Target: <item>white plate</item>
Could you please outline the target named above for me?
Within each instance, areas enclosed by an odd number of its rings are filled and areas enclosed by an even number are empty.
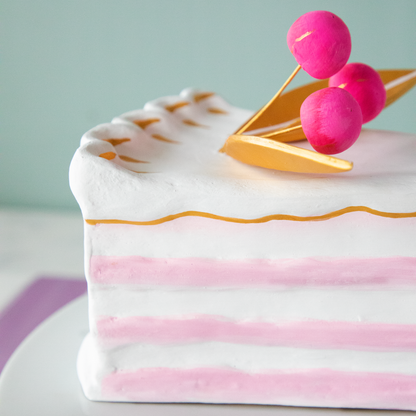
[[[84,415],[93,416],[129,416],[133,415],[160,416],[164,415],[199,416],[261,416],[265,415],[316,416],[341,416],[347,412],[354,415],[369,416],[373,415],[386,416],[398,416],[411,415],[416,416],[414,412],[326,409],[271,406],[223,405],[183,404],[140,404],[91,402],[84,397],[77,378],[76,369],[76,358],[81,342],[88,331],[87,308],[87,297],[83,296],[60,310],[44,322],[26,338],[8,362],[0,378],[0,416],[47,415],[72,416]]]

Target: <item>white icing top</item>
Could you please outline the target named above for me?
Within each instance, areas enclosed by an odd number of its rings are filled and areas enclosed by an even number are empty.
[[[145,105],[144,109],[128,112],[108,123],[97,126],[84,135],[72,161],[70,171],[70,186],[80,205],[85,219],[113,219],[129,221],[149,221],[188,211],[197,211],[227,217],[242,219],[254,219],[270,215],[282,214],[306,217],[323,215],[349,207],[362,206],[382,212],[403,214],[416,212],[416,135],[379,131],[363,130],[357,142],[339,157],[355,162],[353,171],[336,174],[304,174],[276,171],[245,165],[218,151],[228,138],[252,113],[232,106],[218,96],[187,88],[178,96],[160,98]],[[307,141],[293,144],[310,149]],[[130,139],[117,141],[108,139]]]

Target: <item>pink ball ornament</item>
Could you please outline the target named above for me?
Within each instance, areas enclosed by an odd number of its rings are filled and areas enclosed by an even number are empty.
[[[289,29],[287,36],[287,44],[299,65],[310,75],[315,78],[320,79],[328,78],[340,71],[347,62],[351,52],[351,37],[348,28],[342,20],[334,14],[327,11],[313,11],[305,14],[298,18]]]
[[[300,112],[301,121],[303,130],[308,140],[314,149],[321,153],[329,155],[342,152],[350,147],[356,140],[361,132],[362,120],[362,113],[359,105],[352,95],[343,89],[342,88],[327,88],[317,91],[306,98],[301,107]]]
[[[349,92],[357,101],[361,108],[363,116],[363,123],[366,123],[374,119],[384,108],[386,101],[386,92],[385,87],[378,72],[371,67],[362,63],[349,63],[337,73],[330,78],[329,83],[329,87],[340,87]]]

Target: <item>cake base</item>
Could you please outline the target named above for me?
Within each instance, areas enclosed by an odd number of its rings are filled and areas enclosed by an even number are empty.
[[[134,371],[113,372],[106,375],[96,376],[103,371],[93,366],[99,362],[94,359],[95,355],[91,337],[87,336],[80,350],[78,360],[78,372],[86,397],[92,400],[139,402],[242,404],[281,405],[311,407],[360,408],[416,410],[416,377],[402,374],[384,374],[367,372],[337,371],[323,368],[298,371],[289,370],[285,371],[245,372],[222,366],[201,368],[144,368]]]

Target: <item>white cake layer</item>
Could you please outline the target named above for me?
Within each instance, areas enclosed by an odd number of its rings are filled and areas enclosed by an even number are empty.
[[[364,130],[355,144],[339,156],[354,162],[354,170],[340,174],[301,174],[274,171],[245,165],[218,151],[228,138],[247,118],[250,112],[230,106],[215,95],[198,101],[196,91],[188,90],[176,97],[166,97],[147,104],[143,110],[123,115],[114,122],[98,126],[85,134],[71,164],[70,175],[71,188],[81,207],[85,219],[95,220],[112,219],[127,221],[149,221],[188,211],[195,211],[233,218],[254,220],[269,215],[288,215],[305,217],[325,215],[349,207],[364,207],[384,213],[409,214],[416,215],[416,139],[414,135]],[[211,107],[223,109],[223,113],[208,112]],[[137,126],[144,120],[153,120],[152,124]],[[295,145],[309,148],[306,141]],[[111,154],[111,160],[98,156]],[[128,139],[116,143],[114,139]]]
[[[139,344],[130,345],[100,352],[99,346],[94,348],[100,368],[96,369],[97,373],[108,374],[114,371],[133,371],[143,368],[175,368],[188,369],[204,367],[228,367],[246,372],[261,372],[271,370],[293,370],[330,368],[337,371],[353,371],[387,373],[398,373],[412,375],[416,375],[416,352],[383,352],[346,350],[329,348],[323,349],[289,348],[212,342],[186,345],[173,345],[166,346]],[[94,342],[91,337],[89,342]]]
[[[86,255],[125,256],[139,255],[144,257],[175,258],[187,257],[212,258],[292,258],[338,256],[349,257],[369,257],[414,256],[416,252],[416,218],[385,218],[363,212],[353,212],[323,221],[308,221],[304,222],[277,220],[256,224],[241,224],[199,217],[185,217],[150,226],[119,224],[101,224],[97,226],[86,225]]]
[[[254,403],[267,404],[279,404],[296,406],[361,407],[416,410],[414,391],[416,380],[415,353],[383,353],[336,350],[318,350],[259,347],[213,343],[194,346],[160,347],[139,345],[100,354],[90,335],[84,340],[78,359],[78,373],[87,397],[94,400],[159,402]]]
[[[259,290],[249,288],[230,290],[199,288],[185,290],[180,288],[144,290],[137,286],[127,285],[104,287],[100,285],[89,285],[89,300],[92,331],[96,332],[96,321],[102,316],[119,317],[137,316],[160,317],[184,317],[196,315],[210,315],[233,319],[271,322],[278,321],[297,321],[320,320],[358,322],[380,322],[392,324],[416,324],[416,287],[399,290],[386,289],[376,290],[362,290],[343,288],[323,288],[309,289],[295,288],[284,290],[271,289]]]

